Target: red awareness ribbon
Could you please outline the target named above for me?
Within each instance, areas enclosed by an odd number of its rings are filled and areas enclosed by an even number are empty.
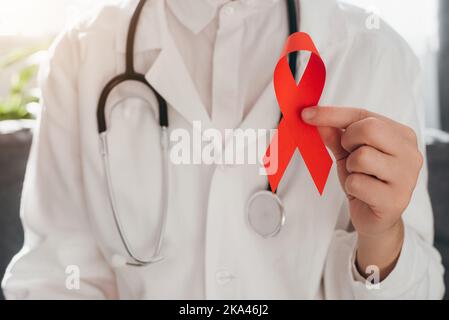
[[[288,39],[274,73],[274,84],[276,95],[283,117],[276,134],[266,152],[265,157],[265,167],[272,192],[276,191],[281,180],[297,147],[311,175],[320,195],[322,195],[326,184],[333,161],[328,152],[316,127],[308,125],[302,120],[301,113],[304,108],[317,106],[323,92],[326,76],[326,68],[310,36],[306,33],[298,32],[291,35]],[[299,51],[306,51],[311,53],[308,64],[300,81],[297,85],[288,63],[288,54]],[[277,170],[271,173],[269,168],[275,154],[271,154],[272,149],[277,151]]]

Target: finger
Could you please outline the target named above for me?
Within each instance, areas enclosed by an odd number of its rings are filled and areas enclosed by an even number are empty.
[[[348,156],[346,160],[346,169],[349,174],[354,173],[360,173],[373,176],[385,182],[392,182],[396,174],[396,165],[397,159],[378,150],[369,146],[361,146]]]
[[[307,108],[302,111],[302,117],[305,122],[311,125],[318,126],[326,126],[345,129],[355,122],[368,118],[375,118],[383,121],[398,129],[398,134],[403,135],[406,139],[415,144],[417,143],[417,138],[415,132],[409,127],[386,117],[363,109],[343,107],[310,107],[312,108]]]
[[[375,118],[369,117],[354,123],[350,125],[342,135],[342,147],[349,152],[351,152],[363,145],[368,145],[390,155],[397,155],[402,153],[403,146],[411,144],[401,135],[397,133],[399,132],[389,124],[382,120]]]
[[[322,138],[325,145],[330,149],[334,156],[337,161],[341,160],[347,157],[349,154],[343,147],[341,143],[342,136],[343,132],[339,129],[330,127],[318,127],[319,133]]]
[[[305,122],[311,125],[323,127],[332,127],[336,128],[345,129],[353,123],[361,120],[371,116],[376,116],[372,113],[363,109],[352,108],[332,107],[313,107],[311,108],[307,108],[302,111],[302,117]]]
[[[394,199],[391,199],[393,193],[391,190],[392,188],[386,183],[379,180],[374,177],[368,175],[357,173],[355,173],[348,176],[345,182],[345,190],[348,196],[358,199],[363,202],[367,204],[372,208],[376,209],[382,212],[385,207],[386,204],[394,202]]]
[[[349,172],[346,169],[346,160],[349,154],[346,150],[342,147],[341,142],[342,131],[340,129],[328,127],[318,127],[319,132],[322,138],[325,145],[330,149],[336,160],[337,170],[339,180],[343,186]]]

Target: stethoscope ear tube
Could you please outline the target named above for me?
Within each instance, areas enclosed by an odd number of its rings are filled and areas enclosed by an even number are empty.
[[[157,97],[159,109],[159,123],[161,128],[169,126],[168,109],[167,103],[163,97],[152,87],[146,79],[145,75],[139,73],[135,71],[134,62],[134,46],[136,33],[139,20],[145,4],[147,0],[140,0],[131,19],[127,37],[126,54],[126,68],[124,73],[115,77],[106,84],[100,96],[97,109],[97,125],[99,134],[107,131],[106,110],[106,104],[109,96],[114,88],[120,84],[127,81],[134,81],[142,83],[148,87],[155,95]]]
[[[296,0],[288,0],[287,4],[288,8],[289,18],[289,34],[291,35],[299,31],[298,14],[300,14],[299,10],[300,8],[296,6]],[[296,78],[297,74],[297,66],[298,52],[294,52],[289,55],[289,64],[291,71],[295,78]]]

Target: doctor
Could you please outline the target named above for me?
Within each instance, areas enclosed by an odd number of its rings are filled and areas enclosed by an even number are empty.
[[[116,90],[108,101],[108,148],[110,173],[122,228],[136,255],[143,258],[156,249],[164,196],[168,202],[161,262],[138,266],[132,265],[114,220],[99,145],[96,111],[99,97],[106,83],[124,69],[128,25],[138,1],[132,0],[117,6],[108,6],[89,16],[58,38],[51,50],[51,57],[41,73],[44,108],[33,146],[23,194],[22,215],[26,243],[10,264],[2,284],[7,298],[165,299],[378,299],[407,298],[440,299],[444,291],[440,256],[433,246],[433,218],[426,186],[427,175],[423,160],[424,146],[419,132],[423,111],[420,91],[418,62],[402,39],[384,23],[374,30],[366,27],[366,14],[358,9],[329,0],[298,0],[300,29],[311,35],[326,64],[328,77],[320,105],[339,106],[305,110],[302,115],[305,121],[318,127],[336,161],[323,196],[319,196],[299,154],[295,155],[279,187],[278,196],[282,200],[286,221],[276,236],[263,238],[249,226],[246,211],[247,199],[266,186],[267,180],[251,165],[218,166],[168,163],[168,177],[164,175],[155,95],[150,94],[151,107],[138,98],[122,99],[131,92],[148,95],[148,90],[137,84]],[[215,0],[149,0],[143,9],[135,41],[134,59],[135,67],[168,104],[169,130],[184,129],[192,134],[193,122],[199,121],[207,128],[273,129],[277,127],[279,111],[272,84],[273,70],[289,32],[286,2],[281,0],[237,1]],[[367,286],[365,278],[381,281],[377,286]],[[299,67],[307,64],[307,56],[299,55]]]

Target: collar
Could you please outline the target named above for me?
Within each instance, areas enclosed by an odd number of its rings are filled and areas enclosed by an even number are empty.
[[[168,7],[171,11],[181,23],[195,34],[197,34],[203,30],[207,25],[209,25],[216,15],[219,8],[220,7],[230,1],[228,0],[195,0],[191,1],[181,0],[166,0]]]
[[[150,0],[144,7],[137,31],[135,46],[135,53],[149,50],[162,48],[163,38],[168,35],[164,27],[166,4],[177,18],[188,28],[193,32],[197,33],[204,29],[214,18],[220,6],[231,0]],[[300,30],[309,33],[313,38],[318,49],[321,50],[343,40],[347,36],[346,21],[335,0],[298,0],[300,11]],[[121,10],[125,13],[120,15],[116,37],[116,46],[117,52],[122,53],[126,52],[126,40],[130,19],[139,0],[124,1]],[[255,6],[260,5],[261,1],[273,3],[274,0],[239,0],[247,5]]]
[[[282,0],[237,0],[235,1],[229,0],[166,0],[168,7],[180,22],[193,33],[197,34],[209,25],[216,16],[220,7],[228,3],[235,2],[235,6],[240,6],[252,8],[266,4],[273,4]]]

